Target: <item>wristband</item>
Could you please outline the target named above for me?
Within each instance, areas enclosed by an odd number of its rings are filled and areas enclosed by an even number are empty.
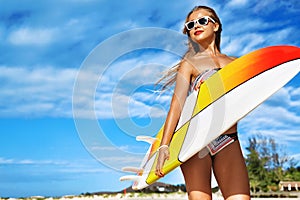
[[[162,145],[156,150],[159,151],[161,149],[167,147],[165,148],[169,148],[169,146],[168,145]]]

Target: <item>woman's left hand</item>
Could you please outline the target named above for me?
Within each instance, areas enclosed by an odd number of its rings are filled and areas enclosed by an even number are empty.
[[[165,147],[164,147],[160,149],[159,150],[158,155],[159,153],[158,158],[156,168],[155,174],[160,177],[163,177],[165,175],[162,169],[163,169],[163,166],[166,160],[168,160],[170,156],[169,148],[167,146]]]

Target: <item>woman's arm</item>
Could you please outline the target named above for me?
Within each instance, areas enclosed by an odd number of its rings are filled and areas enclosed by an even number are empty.
[[[187,62],[188,61],[183,61],[180,65],[177,75],[176,79],[176,83],[173,96],[171,102],[170,109],[168,113],[164,127],[164,131],[162,139],[160,146],[164,145],[164,148],[160,148],[159,152],[159,156],[156,168],[156,175],[160,176],[164,176],[164,172],[163,174],[162,169],[165,160],[169,158],[169,152],[165,145],[169,145],[177,124],[180,117],[183,106],[187,96],[190,84],[191,77],[192,75],[193,69],[192,65]]]
[[[165,122],[163,138],[162,137],[161,145],[167,145],[169,144],[177,124],[181,114],[181,112],[187,96],[190,84],[190,79],[192,75],[192,66],[185,61],[181,63],[176,79],[176,83],[173,96],[171,102],[170,108]]]

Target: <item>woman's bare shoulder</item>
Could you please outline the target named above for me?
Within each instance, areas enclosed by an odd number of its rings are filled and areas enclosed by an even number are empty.
[[[192,63],[184,59],[180,62],[180,65],[178,71],[180,72],[189,73],[187,72],[192,73],[194,68],[194,67]]]
[[[232,60],[232,61],[237,59],[239,57],[233,56],[228,56],[228,58]]]
[[[234,56],[224,55],[224,60],[223,60],[225,65],[226,65],[232,62],[238,58]]]

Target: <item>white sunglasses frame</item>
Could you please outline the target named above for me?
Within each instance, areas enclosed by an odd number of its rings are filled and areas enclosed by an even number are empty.
[[[209,22],[210,19],[215,25],[216,21],[215,20],[208,16],[202,16],[204,17],[197,18],[197,19],[186,22],[185,25],[186,29],[189,31],[195,28],[195,25],[196,23],[200,25],[201,26],[206,26]],[[203,18],[207,20],[207,23],[203,25],[199,23],[199,20],[202,19],[203,19]],[[191,28],[188,28],[187,24],[191,23],[189,22],[193,22],[194,23],[194,27],[190,29]]]

